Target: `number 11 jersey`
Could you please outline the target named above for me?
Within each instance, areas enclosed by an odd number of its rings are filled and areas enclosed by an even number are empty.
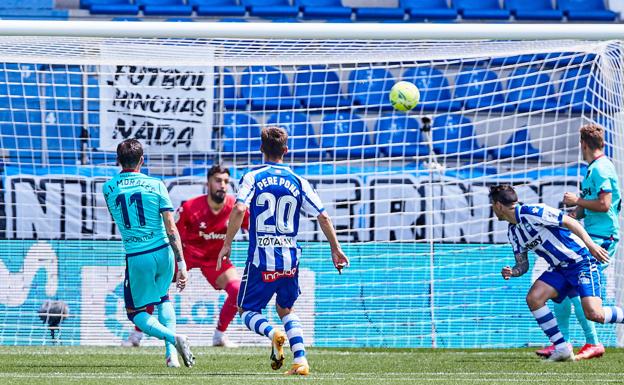
[[[167,211],[173,211],[173,206],[166,188],[161,180],[147,176],[138,172],[126,172],[125,170],[104,184],[103,191],[107,206],[120,232],[126,253],[130,255],[142,254],[162,247],[167,244],[167,236],[160,212]]]
[[[301,210],[310,215],[316,217],[325,210],[319,197],[307,180],[295,174],[289,167],[274,163],[268,163],[263,166],[244,175],[239,184],[239,190],[237,196],[237,202],[243,202],[250,210],[248,262],[263,271],[289,271],[298,266],[301,250],[297,243],[300,214]]]

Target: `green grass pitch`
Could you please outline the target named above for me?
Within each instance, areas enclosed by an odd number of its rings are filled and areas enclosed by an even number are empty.
[[[169,369],[165,367],[162,348],[70,347],[0,347],[0,384],[168,384],[222,384],[235,385],[300,383],[353,385],[378,384],[383,385],[408,384],[624,384],[624,349],[609,349],[603,358],[580,362],[556,363],[543,362],[535,356],[532,349],[461,350],[427,349],[332,349],[310,348],[308,352],[312,373],[307,377],[288,377],[271,370],[268,357],[270,348],[240,348],[236,349],[194,348],[198,362],[194,368]]]

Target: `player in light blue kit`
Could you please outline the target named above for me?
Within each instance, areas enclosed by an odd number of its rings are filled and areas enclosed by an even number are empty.
[[[588,124],[580,128],[580,145],[583,158],[589,164],[584,178],[581,184],[581,192],[580,197],[570,191],[564,194],[563,203],[571,207],[576,206],[574,216],[578,219],[584,219],[584,227],[594,242],[608,251],[610,257],[614,257],[619,239],[619,214],[621,206],[621,198],[617,173],[613,164],[604,154],[604,129],[600,126],[593,124]],[[589,359],[602,356],[605,351],[604,346],[599,342],[595,326],[592,322],[588,321],[585,317],[578,297],[567,298],[559,304],[555,303],[554,310],[555,315],[559,322],[561,331],[567,339],[569,332],[569,321],[572,304],[574,304],[575,314],[585,334],[586,343],[575,356],[577,360],[582,359]],[[598,265],[601,277],[602,297],[606,295],[606,280],[603,271],[609,265],[604,263]],[[548,356],[555,348],[551,346],[535,352],[539,355]]]
[[[586,318],[594,322],[607,323],[624,323],[624,311],[618,307],[603,307],[600,295],[600,278],[596,262],[609,262],[608,252],[593,242],[590,236],[578,222],[560,210],[542,204],[534,205],[524,205],[518,202],[517,194],[511,186],[507,185],[491,186],[489,196],[492,203],[492,208],[498,219],[509,222],[508,237],[512,245],[517,265],[513,267],[504,267],[501,272],[504,279],[521,276],[529,270],[528,251],[532,250],[547,261],[550,266],[534,283],[526,297],[527,303],[536,320],[555,348],[548,359],[552,361],[566,361],[575,358],[572,349],[560,331],[556,319],[546,304],[549,299],[559,303],[565,298],[579,296]]]
[[[147,334],[166,341],[166,362],[169,367],[179,367],[178,358],[173,347],[180,353],[186,366],[191,367],[195,362],[186,336],[175,333],[176,318],[174,309],[168,297],[168,290],[174,276],[174,255],[177,262],[178,270],[176,280],[178,289],[183,290],[186,284],[187,273],[180,240],[173,214],[173,207],[166,188],[160,180],[139,173],[144,161],[142,146],[136,139],[127,139],[117,146],[117,159],[122,168],[122,172],[104,184],[103,191],[107,206],[120,231],[126,255],[126,271],[124,285],[124,297],[128,318]],[[158,319],[145,312],[147,305],[156,305],[158,310]]]
[[[320,226],[329,243],[334,266],[340,272],[350,262],[342,251],[329,215],[325,212],[320,199],[308,181],[294,173],[291,169],[283,164],[283,157],[287,150],[287,133],[279,127],[267,127],[261,131],[261,149],[266,164],[244,175],[239,185],[236,204],[231,213],[224,245],[218,256],[217,270],[223,260],[230,257],[232,242],[242,223],[246,210],[250,208],[250,220],[249,231],[250,237],[248,257],[238,297],[239,314],[247,327],[252,331],[267,337],[272,341],[271,365],[274,370],[281,368],[284,359],[283,346],[287,336],[294,358],[292,368],[285,374],[298,375],[309,375],[309,367],[305,352],[301,322],[292,309],[300,293],[298,279],[301,250],[297,243],[300,213],[302,211],[317,218]],[[283,323],[286,334],[272,327],[261,313],[275,293],[277,312]]]

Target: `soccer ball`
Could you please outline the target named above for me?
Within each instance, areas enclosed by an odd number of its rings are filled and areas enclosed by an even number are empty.
[[[393,85],[391,89],[390,94],[390,101],[393,107],[398,110],[403,111],[408,111],[414,108],[419,102],[420,97],[420,93],[417,87],[413,83],[405,81],[401,81]]]

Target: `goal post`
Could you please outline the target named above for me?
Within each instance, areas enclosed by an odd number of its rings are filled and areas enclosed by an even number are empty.
[[[175,205],[205,192],[206,170],[217,162],[231,168],[233,193],[242,174],[261,163],[259,133],[262,126],[279,125],[290,133],[286,163],[313,183],[332,218],[351,265],[340,277],[332,267],[327,245],[314,218],[303,218],[299,239],[302,244],[301,277],[302,295],[297,305],[309,344],[325,347],[512,347],[547,343],[522,300],[531,283],[545,267],[543,261],[531,259],[531,270],[524,278],[502,281],[499,269],[514,262],[504,225],[493,217],[487,195],[490,184],[514,183],[523,202],[560,206],[564,191],[578,191],[585,169],[579,152],[579,127],[587,123],[601,124],[606,130],[607,153],[623,176],[624,166],[622,27],[618,25],[451,25],[211,23],[16,22],[0,21],[0,145],[3,155],[0,224],[0,344],[117,345],[131,330],[123,309],[124,251],[101,195],[102,184],[118,171],[114,152],[117,142],[130,137],[141,139],[146,148],[146,173],[164,180]],[[208,344],[225,294],[213,290],[198,271],[192,271],[188,290],[173,294],[179,328],[197,344]],[[409,114],[393,110],[388,99],[389,88],[399,80],[411,81],[420,88],[421,103]],[[607,272],[606,302],[622,304],[622,247]],[[263,343],[236,320],[229,331],[231,340],[244,344]],[[51,339],[49,316],[41,316],[40,305],[50,300],[63,302],[44,309],[64,309]],[[600,339],[607,345],[621,345],[614,327],[598,325]],[[245,265],[246,235],[240,235],[233,258],[237,267]],[[583,342],[580,328],[572,322],[572,341]],[[269,309],[266,316],[276,322],[275,310]]]

